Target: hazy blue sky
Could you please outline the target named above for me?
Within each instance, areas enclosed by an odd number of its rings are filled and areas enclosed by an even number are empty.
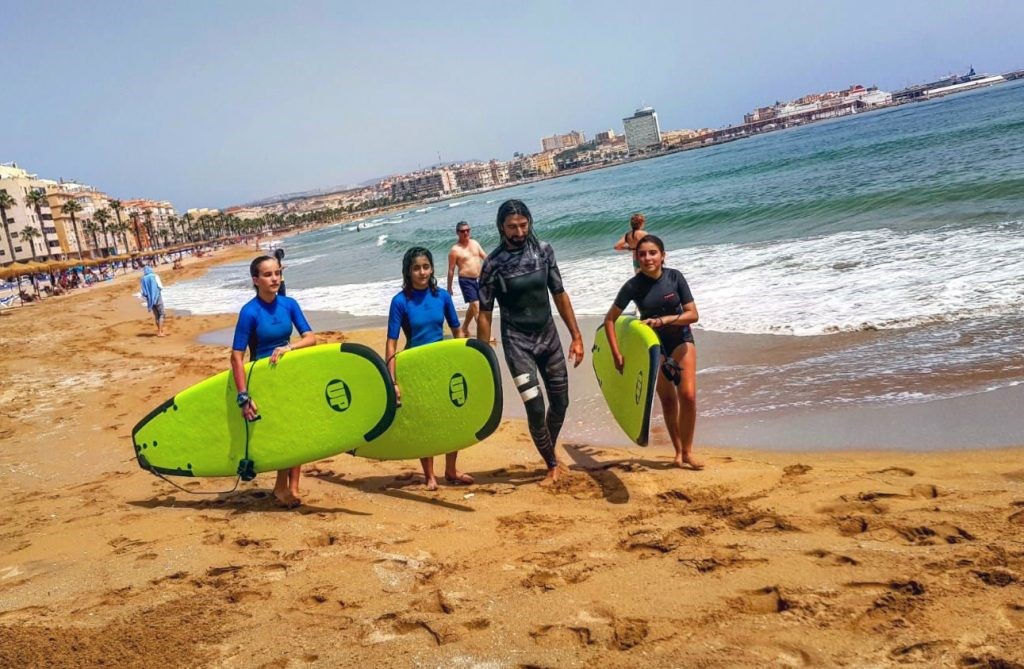
[[[0,162],[13,160],[46,178],[74,178],[119,197],[170,199],[176,207],[226,206],[281,193],[357,182],[446,160],[510,158],[514,151],[538,152],[541,136],[580,128],[590,137],[602,129],[622,130],[622,119],[643,103],[655,106],[663,129],[717,127],[738,121],[754,106],[856,83],[894,89],[973,66],[981,73],[1024,68],[1024,1],[809,1],[739,2],[474,3],[368,2],[28,2],[0,0]]]

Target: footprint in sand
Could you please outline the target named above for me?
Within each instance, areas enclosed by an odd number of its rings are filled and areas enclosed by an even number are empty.
[[[817,558],[830,564],[842,566],[856,566],[860,564],[859,561],[849,556],[833,553],[824,549],[816,549],[806,553],[806,555]]]
[[[1018,581],[1017,577],[1007,571],[995,569],[990,571],[975,571],[973,572],[981,581],[987,585],[998,587],[1006,587]]]
[[[906,467],[893,466],[878,470],[871,471],[867,473],[891,474],[895,474],[908,477],[912,477],[916,475],[915,471]]]
[[[932,545],[944,543],[955,544],[975,540],[974,536],[967,531],[952,524],[943,522],[932,526],[898,527],[893,528],[900,537],[915,545]]]
[[[1024,604],[1020,603],[1009,603],[1003,607],[1003,614],[1010,624],[1019,629],[1024,629]]]

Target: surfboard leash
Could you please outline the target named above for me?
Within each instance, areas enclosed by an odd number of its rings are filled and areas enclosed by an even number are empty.
[[[250,421],[243,416],[243,420],[245,424],[245,449],[244,458],[239,461],[237,471],[238,479],[246,481],[252,480],[256,478],[256,473],[254,469],[254,461],[250,459],[249,455],[250,437]],[[250,381],[256,363],[252,361],[246,380],[246,386],[247,390],[251,390]],[[254,420],[260,420],[258,413]]]
[[[223,495],[232,493],[236,491],[241,477],[236,477],[236,480],[232,488],[224,491],[196,491],[190,490],[178,484],[156,471],[151,471],[151,473],[172,486],[186,493],[197,495]]]

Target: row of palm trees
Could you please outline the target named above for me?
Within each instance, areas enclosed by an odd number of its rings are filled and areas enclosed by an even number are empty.
[[[62,213],[69,217],[75,237],[78,259],[83,258],[80,230],[91,237],[93,247],[105,255],[129,251],[129,232],[134,238],[136,250],[154,252],[185,243],[199,243],[225,237],[287,231],[312,224],[325,223],[340,219],[348,213],[345,209],[327,209],[301,214],[268,214],[262,217],[244,220],[228,213],[206,214],[195,217],[187,213],[181,216],[170,215],[166,219],[166,227],[155,228],[151,210],[130,211],[127,223],[122,219],[123,203],[119,200],[111,199],[108,206],[95,211],[90,219],[79,221],[78,216],[83,210],[81,203],[74,199],[70,199],[61,206]],[[23,228],[17,235],[18,240],[29,245],[34,260],[40,259],[36,249],[36,240],[44,238],[45,259],[53,257],[41,230],[31,225]],[[0,219],[8,246],[13,251],[14,243],[7,219],[7,211],[17,205],[17,201],[4,190],[0,188]],[[43,220],[42,207],[48,203],[43,189],[33,189],[25,198],[26,205],[34,209],[39,220]]]

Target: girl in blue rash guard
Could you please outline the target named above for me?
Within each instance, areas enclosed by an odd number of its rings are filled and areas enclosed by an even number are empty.
[[[250,354],[250,361],[269,357],[271,365],[275,364],[290,350],[311,346],[316,343],[314,334],[296,301],[278,293],[283,284],[281,262],[271,256],[260,256],[250,263],[250,272],[257,295],[241,308],[235,330],[231,355],[231,368],[238,394],[238,405],[245,419],[249,421],[255,420],[258,414],[256,402],[248,395],[244,359],[246,348]],[[298,498],[300,467],[278,470],[274,494],[280,504],[289,508],[298,507],[302,501]],[[301,334],[301,340],[290,343],[293,326]]]
[[[404,331],[408,348],[441,341],[443,337],[443,324],[447,322],[454,338],[459,338],[463,336],[458,317],[450,293],[437,287],[431,251],[422,247],[413,247],[406,252],[403,259],[403,290],[393,297],[390,306],[386,346],[386,357],[389,370],[395,383],[396,398],[401,402],[400,381],[396,375],[395,359],[399,334]],[[456,485],[473,483],[472,477],[456,470],[457,451],[446,455],[445,480]],[[420,459],[424,474],[427,490],[436,490],[438,486],[435,476],[432,457]]]
[[[648,233],[637,243],[636,254],[640,265],[639,272],[622,286],[613,304],[605,316],[604,324],[616,368],[622,373],[624,360],[619,348],[614,326],[615,322],[630,302],[634,302],[644,323],[654,329],[661,343],[663,360],[656,388],[662,407],[667,429],[675,450],[675,464],[682,468],[685,464],[696,470],[703,469],[703,463],[693,457],[692,448],[696,416],[696,349],[690,326],[698,321],[699,315],[689,286],[679,270],[663,266],[666,256],[662,239]]]

